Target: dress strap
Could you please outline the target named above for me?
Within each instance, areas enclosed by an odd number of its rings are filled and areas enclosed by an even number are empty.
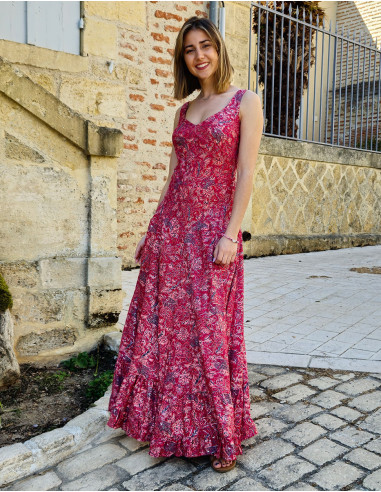
[[[182,106],[180,110],[179,123],[180,124],[185,118],[186,111],[189,104],[189,102],[185,102]]]

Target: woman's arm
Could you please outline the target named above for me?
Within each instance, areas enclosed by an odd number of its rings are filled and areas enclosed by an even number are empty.
[[[236,239],[238,235],[244,215],[248,205],[253,186],[253,177],[263,130],[263,113],[260,98],[254,91],[247,90],[242,98],[240,107],[241,113],[240,141],[237,168],[237,180],[233,205],[231,217],[227,228],[225,234]]]
[[[176,167],[178,162],[176,153],[174,147],[175,146],[172,146],[171,157],[170,155],[169,171],[167,179],[163,189],[160,196],[157,209],[164,198],[170,183],[173,172]],[[176,112],[174,120],[173,132],[175,130],[178,124],[179,120],[180,113],[181,107],[179,107]]]

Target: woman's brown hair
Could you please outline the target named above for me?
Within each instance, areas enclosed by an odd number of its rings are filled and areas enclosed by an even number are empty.
[[[188,31],[197,29],[201,29],[208,35],[218,54],[218,67],[214,75],[215,85],[215,89],[217,93],[222,93],[227,89],[233,77],[234,69],[231,65],[225,43],[218,29],[212,21],[206,18],[202,18],[194,16],[186,21],[180,30],[176,40],[174,59],[174,99],[181,100],[187,97],[196,90],[201,88],[198,78],[191,74],[186,65],[184,58],[184,38]]]

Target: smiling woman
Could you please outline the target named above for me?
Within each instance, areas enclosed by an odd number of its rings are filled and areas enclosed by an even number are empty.
[[[176,99],[182,100],[198,89],[200,94],[191,102],[186,102],[176,112],[172,137],[173,144],[168,175],[157,209],[149,224],[147,233],[137,244],[136,260],[141,262],[141,268],[124,327],[114,377],[109,405],[110,417],[108,425],[113,428],[123,427],[127,435],[150,443],[149,455],[157,457],[173,455],[191,457],[210,455],[213,470],[226,473],[235,466],[237,455],[242,454],[241,442],[257,434],[256,426],[250,415],[250,395],[244,336],[243,289],[244,276],[241,222],[248,204],[253,184],[253,176],[263,125],[261,104],[257,94],[231,85],[233,71],[224,42],[215,25],[208,19],[192,17],[182,26],[176,41],[174,61],[174,90]]]

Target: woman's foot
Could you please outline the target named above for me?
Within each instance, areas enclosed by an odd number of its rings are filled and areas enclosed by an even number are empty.
[[[235,463],[236,465],[236,460],[226,460],[222,458],[218,458],[212,455],[210,457],[212,465],[212,467],[215,471],[222,472],[228,471],[235,467]]]

